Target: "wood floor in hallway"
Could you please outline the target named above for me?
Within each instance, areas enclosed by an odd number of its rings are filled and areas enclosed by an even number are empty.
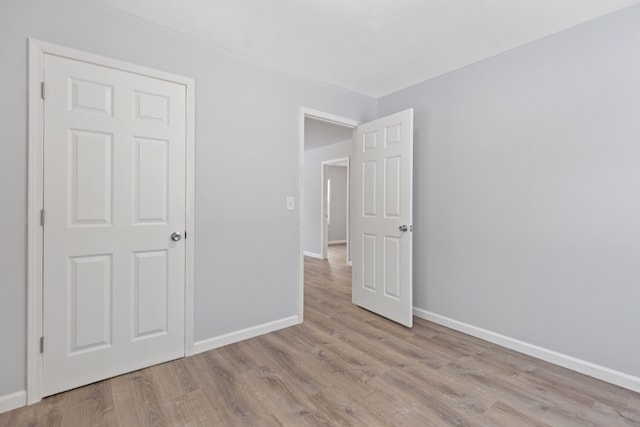
[[[410,330],[352,305],[350,295],[350,268],[345,265],[345,246],[331,246],[329,261],[305,258],[305,320],[303,324],[190,357],[145,369],[50,397],[37,404],[0,415],[0,427],[51,426],[361,426],[640,426],[640,394],[617,387],[419,319]]]

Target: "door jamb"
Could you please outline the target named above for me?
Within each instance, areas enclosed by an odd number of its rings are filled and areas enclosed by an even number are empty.
[[[41,224],[41,213],[44,193],[43,182],[44,177],[43,162],[44,105],[41,93],[44,76],[44,58],[46,54],[58,56],[169,81],[186,86],[186,177],[185,230],[188,237],[185,242],[185,356],[193,355],[194,333],[194,262],[195,164],[195,83],[194,79],[141,66],[30,38],[28,46],[28,187],[27,247],[27,404],[36,403],[42,399],[42,355],[40,351],[40,340],[43,329],[43,268],[43,228]]]
[[[299,155],[298,159],[299,163],[299,220],[299,243],[298,252],[299,256],[298,265],[298,323],[303,323],[304,317],[304,219],[304,153],[305,133],[304,122],[307,117],[355,129],[360,123],[359,121],[343,117],[333,114],[305,107],[300,107],[298,120],[299,124],[298,128],[299,132]]]

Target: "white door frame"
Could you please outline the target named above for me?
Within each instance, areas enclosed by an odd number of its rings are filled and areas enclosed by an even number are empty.
[[[359,121],[343,117],[329,113],[304,107],[300,107],[299,116],[299,206],[299,246],[298,251],[299,255],[298,276],[298,280],[299,284],[298,289],[298,323],[302,323],[304,318],[304,235],[304,168],[305,118],[310,118],[355,129],[360,123]]]
[[[43,329],[43,269],[43,228],[41,224],[41,213],[44,193],[43,184],[44,174],[43,165],[44,109],[41,83],[44,78],[44,60],[45,54],[53,55],[169,81],[186,86],[186,217],[185,312],[185,356],[193,355],[194,331],[194,242],[195,127],[195,83],[193,79],[148,68],[29,38],[28,131],[28,207],[27,302],[27,403],[31,404],[42,400],[42,355],[40,351],[40,340]]]
[[[347,178],[347,186],[346,190],[347,194],[346,221],[346,234],[347,256],[346,264],[349,264],[349,225],[350,185],[350,157],[344,157],[321,162],[321,254],[323,259],[327,259],[328,255],[328,227],[326,213],[326,189],[325,170],[326,166],[334,166],[346,162]]]

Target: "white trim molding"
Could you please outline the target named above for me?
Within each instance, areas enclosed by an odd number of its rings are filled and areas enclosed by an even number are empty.
[[[330,245],[343,244],[347,243],[347,240],[335,240],[333,241],[328,241],[327,244]]]
[[[6,412],[25,406],[27,401],[27,394],[25,390],[20,391],[0,396],[0,413]]]
[[[39,92],[41,88],[39,82],[43,80],[44,72],[44,53],[46,48],[36,41],[29,39],[28,124],[28,203],[27,246],[27,382],[27,404],[39,402],[41,398],[42,359],[39,349],[40,338],[42,334],[42,311],[43,307],[42,294],[43,230],[40,224],[40,213],[43,208],[43,127],[43,102]]]
[[[229,333],[216,337],[195,342],[193,350],[195,354],[201,353],[248,339],[296,325],[300,323],[297,315],[259,325],[258,325],[234,332]]]
[[[304,251],[304,256],[307,256],[313,258],[320,259],[324,259],[322,255],[320,254],[308,251]]]
[[[452,329],[501,346],[545,361],[583,374],[630,390],[640,393],[640,378],[564,354],[528,343],[484,329],[440,315],[415,307],[412,312],[415,316]]]
[[[184,83],[186,87],[186,174],[185,226],[185,338],[185,356],[193,355],[195,331],[195,242],[196,238],[195,227],[195,190],[196,128],[196,101],[195,80],[190,78],[184,78]]]
[[[40,339],[43,330],[42,326],[43,298],[42,292],[43,278],[43,230],[40,220],[44,192],[43,185],[44,168],[43,159],[43,141],[44,105],[41,96],[41,83],[44,79],[44,67],[45,55],[52,55],[76,60],[173,82],[185,86],[186,92],[186,204],[185,208],[186,218],[185,229],[186,233],[185,294],[185,356],[193,354],[194,338],[194,262],[195,234],[194,230],[195,160],[195,85],[194,79],[165,72],[33,39],[29,39],[28,90],[28,171],[27,280],[27,376],[26,403],[31,404],[40,401],[42,397],[42,356],[40,352]]]

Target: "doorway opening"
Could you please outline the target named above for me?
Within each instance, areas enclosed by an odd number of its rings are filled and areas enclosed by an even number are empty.
[[[324,210],[317,208],[327,201],[325,191],[315,177],[325,171],[331,161],[343,157],[352,157],[353,177],[351,188],[350,224],[352,224],[350,249],[353,263],[351,286],[352,303],[408,327],[412,327],[412,278],[413,132],[413,109],[408,109],[363,124],[347,119],[302,108],[300,116],[300,216],[299,305],[298,312],[299,322],[303,322],[304,304],[304,256],[325,260],[324,241],[318,238],[326,222],[331,222]],[[343,131],[342,141],[327,145],[328,130]],[[319,148],[313,148],[314,136],[318,136]],[[326,182],[326,193],[332,192]],[[317,213],[321,218],[312,218]],[[314,129],[324,129],[314,133]]]
[[[350,265],[351,261],[349,249],[350,234],[349,231],[349,192],[350,178],[349,157],[330,160],[322,162],[321,169],[322,200],[321,207],[321,235],[322,259],[328,259],[328,253],[329,245],[345,245],[345,263]]]
[[[299,117],[300,140],[300,225],[300,245],[298,307],[299,321],[303,322],[304,304],[304,257],[326,260],[329,255],[329,242],[344,244],[345,251],[348,240],[349,204],[347,197],[349,190],[348,169],[353,143],[353,131],[360,123],[354,120],[315,110],[302,108]],[[344,229],[341,239],[331,232]],[[338,203],[339,193],[344,193],[344,201]],[[340,177],[347,178],[345,184],[339,184],[345,180]],[[327,204],[329,192],[332,197]],[[327,182],[332,176],[331,185]]]

